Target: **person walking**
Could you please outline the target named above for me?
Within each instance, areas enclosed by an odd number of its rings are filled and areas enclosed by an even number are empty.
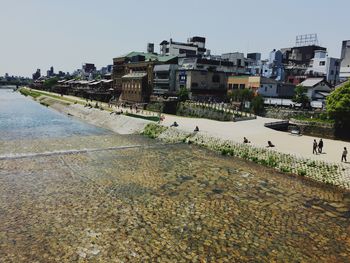
[[[342,161],[347,162],[347,152],[348,154],[347,149],[345,146],[342,154],[341,162],[344,162]]]
[[[316,154],[316,156],[318,152],[317,151],[318,144],[317,143],[316,139],[314,139],[313,146],[313,154]]]
[[[322,154],[323,144],[324,146],[323,141],[321,138],[318,144],[318,148],[320,154],[321,152]]]

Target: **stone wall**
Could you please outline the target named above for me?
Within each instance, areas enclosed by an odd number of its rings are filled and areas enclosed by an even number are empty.
[[[315,122],[311,122],[298,120],[291,118],[290,120],[290,124],[298,126],[301,132],[301,134],[318,137],[323,138],[334,139],[336,138],[335,133],[335,128],[334,124]]]
[[[265,109],[265,113],[264,117],[271,118],[286,120],[299,116],[312,117],[317,117],[322,113],[320,112],[310,111],[306,110],[294,109],[285,108],[275,107],[269,107]]]

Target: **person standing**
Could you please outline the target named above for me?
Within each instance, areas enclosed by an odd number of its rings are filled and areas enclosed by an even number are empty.
[[[316,154],[317,156],[317,149],[318,145],[316,139],[314,139],[313,146],[313,154]]]
[[[347,162],[347,149],[345,146],[342,154],[341,162],[344,162],[342,161]]]
[[[323,141],[321,138],[318,144],[318,148],[320,154],[321,152],[322,154],[323,144],[324,146]]]

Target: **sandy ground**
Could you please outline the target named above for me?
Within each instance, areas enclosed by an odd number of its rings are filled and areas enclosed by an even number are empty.
[[[178,129],[190,132],[194,130],[195,126],[199,126],[200,132],[223,139],[231,140],[242,143],[245,136],[254,145],[260,147],[266,147],[268,139],[276,146],[274,150],[281,152],[295,155],[299,157],[303,157],[326,161],[339,163],[341,160],[341,155],[344,146],[350,151],[350,143],[342,141],[336,140],[323,139],[324,143],[323,154],[314,155],[312,152],[313,139],[321,139],[308,136],[300,136],[292,135],[286,132],[277,131],[264,127],[264,124],[268,122],[278,121],[280,120],[259,117],[255,120],[251,120],[238,122],[223,122],[205,119],[191,118],[169,115],[165,115],[165,119],[162,124],[166,126],[170,126],[175,121],[179,124]],[[348,162],[350,158],[348,154]],[[350,166],[350,162],[346,165]]]

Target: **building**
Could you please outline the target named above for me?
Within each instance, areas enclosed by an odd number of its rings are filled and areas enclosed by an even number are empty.
[[[121,101],[132,103],[148,102],[153,91],[154,79],[154,66],[162,64],[177,64],[177,56],[165,56],[152,53],[136,52],[132,52],[124,56],[118,57],[113,59],[113,75],[112,73],[113,86],[116,96],[119,96]],[[137,83],[141,85],[137,90],[130,90],[130,86],[134,83]],[[134,73],[141,73],[139,74],[132,74]],[[147,79],[146,83],[144,79]]]
[[[311,101],[324,101],[331,91],[331,85],[323,78],[309,78],[299,84],[302,86],[308,89],[306,94]]]
[[[52,65],[48,71],[47,69],[47,77],[49,78],[54,76],[55,74],[54,73],[54,69]]]
[[[177,91],[185,87],[189,92],[190,99],[197,100],[210,100],[221,101],[225,98],[227,91],[226,86],[228,74],[224,72],[210,71],[206,69],[190,69],[182,68],[177,71],[177,82],[176,80],[177,87]]]
[[[221,59],[229,61],[233,63],[233,65],[238,66],[236,67],[240,68],[245,71],[245,69],[248,65],[247,59],[245,58],[243,53],[238,52],[234,52],[232,53],[226,53],[221,55]]]
[[[350,78],[350,40],[346,40],[342,42],[341,56],[340,77],[343,80],[345,80]]]
[[[195,56],[202,57],[206,53],[206,49],[205,47],[206,39],[203,37],[195,36],[193,37],[188,39],[186,43],[182,42],[176,42],[171,39],[169,40],[171,41],[163,40],[160,44],[160,54],[164,56],[165,55],[171,56],[186,57]]]
[[[317,50],[316,49],[315,54],[313,59],[311,59],[309,67],[306,72],[306,75],[310,76],[319,77],[325,77],[328,83],[329,83],[334,86],[338,84],[339,82],[340,63],[340,59],[329,57],[327,56],[327,52],[323,50]]]
[[[40,69],[36,69],[38,70],[34,73],[32,75],[33,80],[36,80],[40,78],[41,76],[41,70]]]
[[[174,64],[161,64],[159,65],[155,65],[154,68],[153,92],[153,95],[160,96],[175,96],[177,92],[176,87],[176,75],[178,67],[178,65]]]
[[[228,79],[228,93],[235,91],[233,90],[243,89],[247,88],[253,90],[255,94],[258,94],[264,97],[279,98],[290,98],[294,96],[295,85],[285,83],[261,76],[248,76],[230,76]]]
[[[284,67],[284,79],[291,83],[292,82],[295,84],[299,84],[298,81],[302,81],[306,78],[301,78],[301,76],[305,76],[311,62],[314,57],[316,51],[326,51],[327,49],[318,45],[317,34],[309,34],[305,35],[297,36],[295,46],[290,48],[285,48],[281,49],[282,55],[282,60]]]
[[[84,63],[82,67],[82,73],[86,76],[88,76],[96,72],[96,68],[94,64],[92,63]]]
[[[247,56],[247,58],[255,61],[260,61],[261,59],[261,53],[248,53]]]

